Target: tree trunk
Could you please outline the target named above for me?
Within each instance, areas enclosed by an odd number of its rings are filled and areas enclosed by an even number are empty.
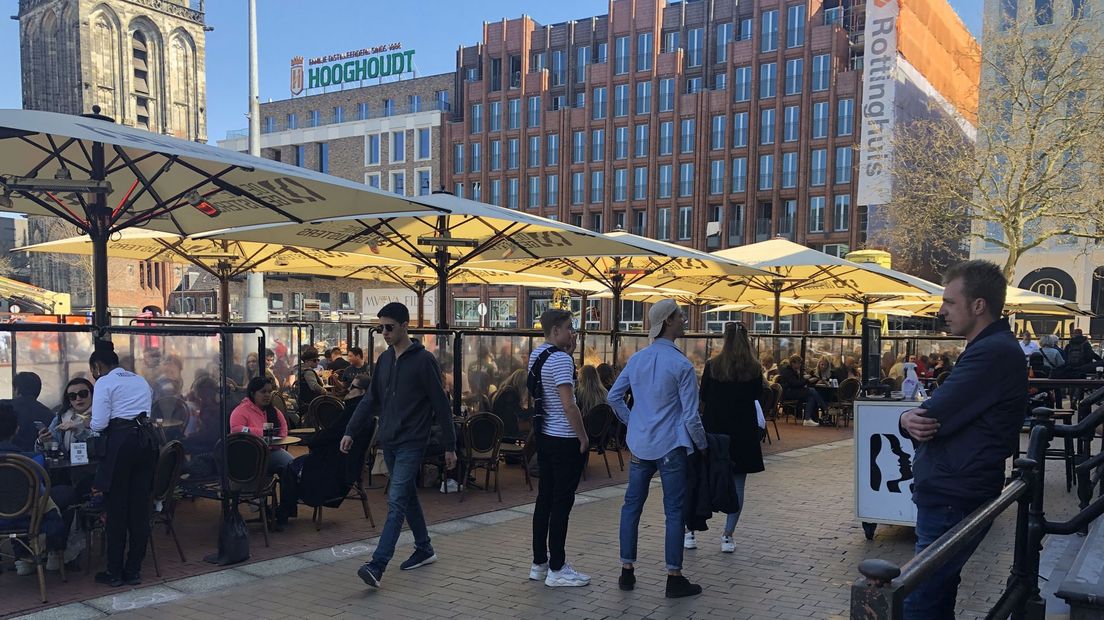
[[[1009,252],[1003,267],[1003,272],[1006,282],[1011,286],[1014,275],[1015,269],[1020,255],[1018,249],[1009,247]]]

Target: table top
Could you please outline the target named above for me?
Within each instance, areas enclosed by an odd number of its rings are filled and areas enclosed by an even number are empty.
[[[172,428],[181,427],[186,423],[182,420],[175,420],[171,419],[169,420],[154,421],[154,426],[160,426],[166,428]]]
[[[273,438],[269,443],[269,445],[274,446],[285,446],[298,444],[302,441],[302,437],[287,436],[289,437],[277,438]]]
[[[1077,386],[1086,387],[1104,386],[1104,379],[1094,378],[1089,379],[1083,378],[1060,379],[1058,378],[1028,378],[1029,385],[1062,387],[1063,386]]]
[[[308,435],[313,434],[317,432],[315,428],[311,427],[301,427],[303,428],[289,429],[289,435]]]
[[[79,467],[89,467],[98,465],[98,461],[90,459],[88,463],[74,464],[70,462],[68,457],[56,460],[46,460],[46,468],[49,470],[57,470],[74,468]]]

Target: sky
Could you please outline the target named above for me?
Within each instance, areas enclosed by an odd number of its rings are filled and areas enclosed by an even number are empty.
[[[385,2],[381,0],[257,0],[261,102],[289,98],[290,59],[301,54],[305,58],[400,42],[404,50],[416,50],[414,58],[417,75],[430,75],[454,71],[456,48],[480,42],[483,22],[529,14],[539,23],[549,24],[607,13],[607,0],[549,0],[523,2],[503,0],[402,0]],[[228,130],[245,128],[248,102],[247,0],[206,0],[206,21],[214,30],[207,33],[206,46],[208,138],[213,143],[224,138]],[[10,60],[0,64],[0,108],[21,108],[19,61],[18,21],[0,19],[0,56]],[[975,37],[981,37],[982,0],[949,0]],[[11,15],[17,13],[17,0],[4,0]]]

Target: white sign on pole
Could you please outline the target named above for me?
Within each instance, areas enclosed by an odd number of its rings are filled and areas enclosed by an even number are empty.
[[[362,288],[362,314],[368,321],[374,321],[380,309],[389,302],[402,302],[409,310],[412,325],[416,325],[418,321],[418,298],[414,292],[406,288]],[[427,326],[435,321],[436,313],[436,290],[430,290],[424,294],[424,316]]]
[[[897,31],[899,12],[898,0],[867,0],[863,68],[863,98],[857,198],[858,205],[886,205],[892,197],[892,143],[896,121]]]

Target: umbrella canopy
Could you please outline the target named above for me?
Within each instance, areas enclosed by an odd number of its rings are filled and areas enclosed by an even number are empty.
[[[777,331],[783,296],[798,298],[828,297],[853,300],[865,305],[873,301],[904,295],[925,294],[925,290],[896,277],[870,269],[869,265],[856,263],[806,247],[784,239],[778,238],[758,243],[718,251],[713,254],[768,271],[769,275],[749,278],[744,295],[730,301],[739,302],[773,298],[775,305],[775,331]]]
[[[827,298],[822,300],[781,298],[779,312],[780,316],[790,316],[802,314],[836,313],[849,314],[860,314],[868,309],[864,306],[848,300]],[[727,304],[713,308],[705,312],[739,311],[770,316],[774,311],[773,301],[761,300],[756,303]],[[904,308],[888,307],[879,307],[875,305],[869,305],[869,311],[879,314],[898,316],[913,316],[921,313]]]
[[[239,226],[281,222],[299,223],[320,217],[403,212],[433,213],[434,208],[342,179],[269,160],[119,125],[103,116],[76,116],[29,110],[0,110],[0,212],[60,217],[91,237],[94,247],[94,303],[98,325],[107,321],[107,265],[106,242],[111,234],[133,226],[188,235]]]
[[[127,229],[112,235],[108,245],[109,257],[139,260],[166,261],[196,266],[218,278],[220,284],[219,299],[221,320],[226,322],[230,320],[228,286],[229,279],[251,271],[266,272],[270,271],[332,275],[339,269],[363,269],[367,263],[380,266],[398,266],[404,263],[383,258],[319,250],[305,250],[295,247],[268,243],[189,238],[170,233],[136,229]],[[79,236],[16,248],[15,251],[88,255],[93,254],[93,244],[89,236]]]
[[[1020,313],[1059,316],[1094,316],[1093,313],[1081,309],[1076,302],[1046,295],[1024,289],[1008,286],[1004,310],[1006,314]],[[882,312],[882,307],[896,307],[913,311],[922,314],[936,314],[942,304],[942,291],[937,295],[931,295],[922,297],[875,303],[870,306],[871,311]]]

